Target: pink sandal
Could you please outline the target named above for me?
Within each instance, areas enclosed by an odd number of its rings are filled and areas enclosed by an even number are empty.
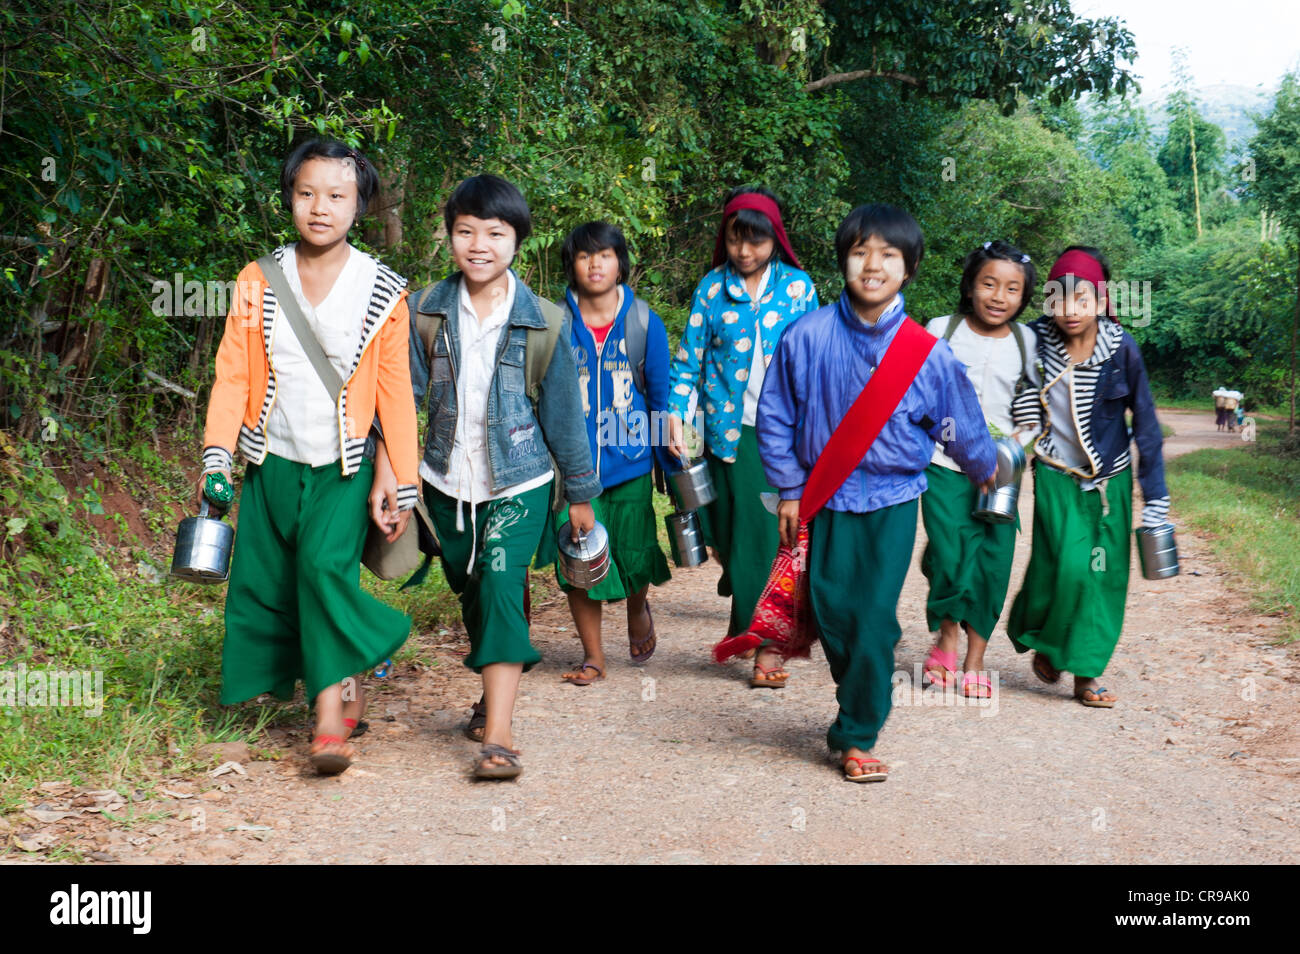
[[[957,658],[956,652],[944,652],[936,645],[932,646],[930,652],[923,665],[923,687],[929,685],[935,685],[945,688],[951,685],[956,672]],[[941,669],[946,673],[941,681],[932,675],[932,670]]]
[[[964,697],[976,699],[991,699],[993,692],[990,677],[982,673],[966,672],[962,679],[962,692]],[[971,691],[972,686],[976,687],[976,691]],[[986,691],[980,693],[979,688]]]

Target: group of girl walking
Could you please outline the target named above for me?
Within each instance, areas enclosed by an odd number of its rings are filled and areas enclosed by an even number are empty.
[[[787,236],[778,199],[766,188],[737,188],[724,205],[711,269],[697,285],[680,345],[671,353],[664,323],[631,287],[625,237],[611,223],[589,222],[570,233],[561,250],[568,287],[560,307],[536,295],[510,267],[532,224],[527,201],[511,182],[485,174],[460,182],[446,203],[445,222],[456,271],[438,284],[408,293],[405,280],[346,240],[379,186],[372,163],[342,143],[315,140],[296,147],[282,166],[282,196],[301,238],[243,269],[220,348],[204,440],[204,471],[229,473],[236,448],[247,460],[227,601],[221,702],[238,703],[268,692],[287,699],[300,678],[316,713],[310,760],[324,774],[346,770],[355,754],[348,740],[365,729],[362,675],[391,655],[409,633],[410,620],[360,589],[360,559],[368,520],[395,541],[421,498],[434,524],[443,572],[459,599],[482,694],[464,731],[482,747],[473,772],[479,778],[515,778],[523,770],[511,723],[521,675],[542,660],[529,636],[528,567],[555,563],[555,534],[566,525],[575,541],[599,520],[609,533],[611,572],[588,591],[560,576],[583,648],[583,661],[561,678],[588,687],[607,676],[600,617],[604,602],[625,603],[629,659],[644,664],[658,646],[648,590],[670,578],[654,519],[652,469],[676,470],[699,440],[718,496],[703,514],[705,537],[723,568],[717,591],[732,604],[715,656],[753,651],[752,687],[783,688],[791,644],[754,637],[756,608],[785,594],[773,564],[785,553],[804,576],[810,622],[837,683],[838,716],[826,735],[849,781],[884,781],[889,768],[871,754],[889,711],[899,600],[920,513],[926,528],[927,623],[938,636],[924,664],[927,681],[980,699],[993,693],[983,654],[1005,603],[1018,524],[986,524],[972,517],[978,492],[995,489],[995,435],[1034,445],[1035,502],[1032,559],[1006,626],[1017,652],[1034,651],[1033,672],[1050,683],[1069,671],[1084,706],[1112,707],[1117,696],[1098,683],[1121,632],[1129,569],[1131,486],[1127,411],[1139,449],[1144,525],[1162,524],[1168,508],[1154,408],[1138,348],[1109,312],[1107,262],[1095,248],[1069,248],[1049,272],[1051,313],[1025,326],[1018,321],[1037,285],[1031,258],[1004,241],[987,242],[966,258],[955,313],[921,328],[906,315],[902,293],[923,259],[924,237],[910,214],[884,204],[854,208],[834,236],[843,294],[823,307]],[[301,341],[285,309],[298,309],[319,346]],[[341,383],[333,388],[311,354],[322,351]],[[428,412],[423,439],[417,433],[417,406]],[[667,417],[666,440],[650,423]]]

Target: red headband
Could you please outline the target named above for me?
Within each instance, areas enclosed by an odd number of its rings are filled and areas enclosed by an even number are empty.
[[[1099,261],[1091,255],[1080,250],[1074,249],[1062,254],[1052,266],[1047,279],[1049,283],[1060,279],[1068,275],[1091,283],[1097,291],[1098,297],[1105,296],[1107,300],[1106,315],[1117,321],[1106,287],[1105,274]]]
[[[726,227],[729,220],[735,213],[743,209],[747,209],[759,212],[767,218],[772,226],[777,242],[795,268],[801,266],[790,245],[778,206],[772,199],[757,193],[744,193],[730,200],[724,208],[722,222],[716,239],[713,266],[718,266],[727,260],[726,245]]]

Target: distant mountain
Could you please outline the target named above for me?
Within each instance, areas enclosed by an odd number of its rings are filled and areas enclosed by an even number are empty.
[[[1271,107],[1277,88],[1252,87],[1230,84],[1214,84],[1195,91],[1201,116],[1223,129],[1230,151],[1248,141],[1255,132],[1255,125],[1249,114],[1265,113]],[[1163,110],[1164,96],[1157,94],[1151,96],[1143,95],[1138,101],[1146,110],[1157,138],[1163,138],[1170,119]]]

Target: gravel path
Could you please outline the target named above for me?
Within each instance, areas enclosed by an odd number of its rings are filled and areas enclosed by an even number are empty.
[[[321,780],[304,771],[305,733],[290,734],[284,760],[247,762],[247,774],[168,786],[203,796],[164,803],[176,815],[146,832],[117,833],[101,847],[125,862],[766,862],[1296,862],[1300,797],[1300,681],[1294,652],[1273,646],[1274,621],[1253,615],[1201,539],[1180,537],[1181,576],[1150,583],[1134,568],[1124,635],[1104,681],[1122,700],[1113,711],[1087,709],[1070,700],[1067,686],[1043,686],[998,627],[987,656],[998,690],[994,705],[983,709],[919,693],[896,705],[877,749],[893,770],[884,785],[846,785],[824,747],[824,731],[834,714],[833,684],[821,655],[790,664],[791,683],[782,691],[748,689],[745,664],[712,665],[707,652],[726,627],[726,607],[716,595],[716,565],[680,572],[652,596],[661,648],[647,667],[633,668],[619,649],[608,680],[581,690],[561,683],[558,674],[580,654],[563,602],[537,608],[534,633],[546,660],[525,678],[515,725],[526,771],[517,783],[475,783],[468,774],[475,748],[459,732],[478,685],[447,644],[425,638],[444,664],[399,672],[382,683],[357,765],[342,777]],[[916,566],[924,539],[919,527],[913,566],[901,599],[898,670],[914,674],[931,641],[924,624],[925,581]],[[1177,430],[1170,452],[1241,440],[1215,432],[1212,414],[1160,413]],[[607,646],[622,646],[621,607],[606,611]],[[1030,546],[1026,533],[1019,540],[1011,596],[1020,581]],[[1033,494],[1026,480],[1021,521],[1029,527]]]

